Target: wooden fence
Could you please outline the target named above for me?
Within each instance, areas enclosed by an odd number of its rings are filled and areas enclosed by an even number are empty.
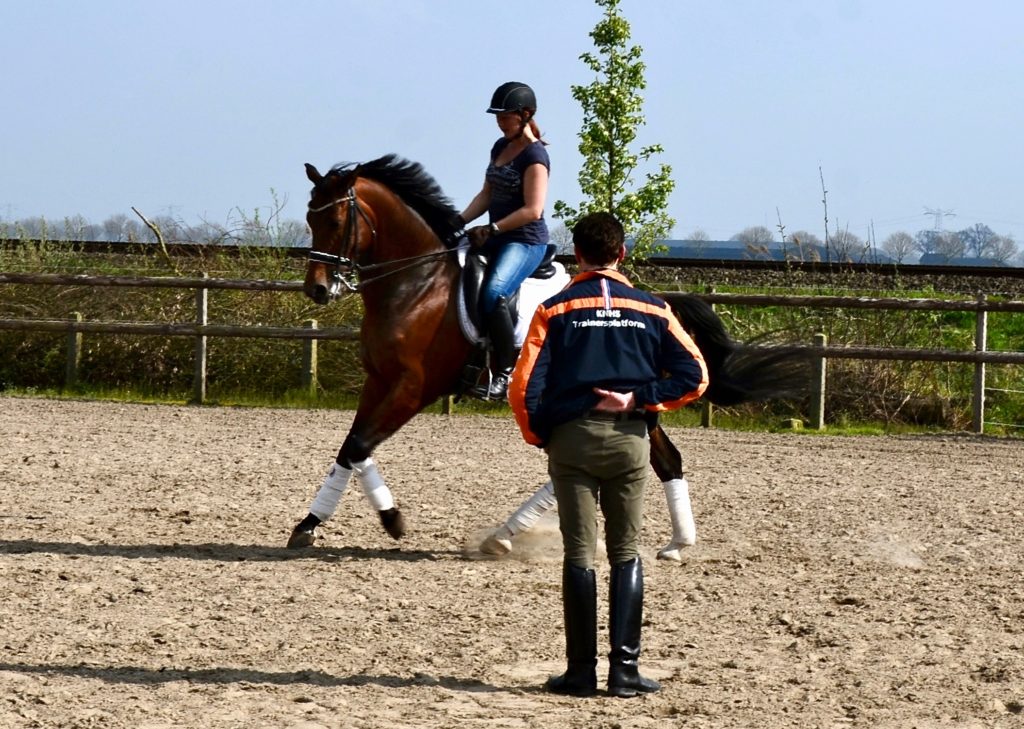
[[[83,334],[135,334],[194,337],[195,341],[195,363],[192,401],[201,404],[206,396],[206,342],[208,337],[241,337],[303,340],[303,386],[315,391],[317,376],[317,341],[321,339],[353,340],[358,338],[358,330],[346,327],[320,329],[312,319],[300,327],[212,325],[207,322],[208,291],[218,289],[262,291],[301,292],[302,284],[296,281],[244,280],[202,277],[194,278],[110,276],[0,273],[0,284],[195,289],[196,318],[190,323],[122,322],[84,322],[79,314],[68,320],[0,319],[0,330],[67,333],[66,384],[76,383]],[[827,361],[833,359],[927,361],[974,363],[975,371],[972,398],[972,429],[977,433],[984,433],[985,364],[1024,364],[1024,352],[987,352],[987,317],[989,312],[1024,313],[1024,301],[990,301],[983,295],[974,300],[906,299],[882,299],[858,297],[758,295],[709,293],[700,296],[711,304],[724,303],[736,305],[889,310],[962,311],[975,312],[975,350],[908,349],[868,347],[829,346],[822,335],[816,335],[814,344],[797,346],[812,355],[815,366],[811,394],[810,428],[821,429],[825,426],[825,396]],[[669,302],[683,293],[662,293]],[[705,415],[705,425],[710,424],[710,414]]]

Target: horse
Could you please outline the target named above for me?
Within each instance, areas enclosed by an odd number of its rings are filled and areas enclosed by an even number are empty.
[[[459,320],[459,284],[461,271],[456,248],[445,244],[456,210],[435,180],[417,163],[392,154],[365,163],[335,166],[324,175],[307,162],[306,175],[313,185],[306,215],[313,239],[303,286],[305,296],[324,306],[346,292],[359,292],[365,308],[360,334],[362,365],[366,375],[353,422],[306,516],[292,530],[287,547],[306,548],[316,541],[315,529],[333,515],[353,474],[379,515],[384,530],[395,540],[406,534],[405,519],[371,456],[376,447],[439,397],[461,392],[462,373],[476,345],[464,335]],[[778,395],[792,389],[796,359],[792,356],[736,355],[737,348],[710,307],[692,295],[673,302],[673,309],[704,354],[709,370],[708,398],[724,405]],[[662,482],[683,478],[681,455],[654,420],[648,424],[652,443],[651,464]]]

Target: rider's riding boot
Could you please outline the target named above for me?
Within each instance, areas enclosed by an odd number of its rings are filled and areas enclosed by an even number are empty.
[[[662,688],[658,682],[641,676],[638,669],[643,602],[643,572],[641,560],[637,557],[626,562],[614,565],[611,572],[609,618],[609,635],[611,649],[609,655],[608,694],[619,697],[632,697],[640,693],[653,693]]]
[[[516,359],[515,330],[505,297],[499,297],[494,309],[487,317],[488,336],[490,340],[493,352],[492,368],[493,374],[489,387],[482,394],[486,400],[506,400],[509,383]]]
[[[596,583],[594,570],[583,568],[563,562],[563,600],[567,665],[566,673],[548,679],[544,688],[554,693],[576,696],[590,696],[596,693],[596,679],[597,647],[596,636],[597,626]]]
[[[500,401],[507,400],[508,394],[508,389],[510,382],[513,369],[512,367],[500,369],[493,374],[489,388],[487,390],[485,399],[489,400]]]

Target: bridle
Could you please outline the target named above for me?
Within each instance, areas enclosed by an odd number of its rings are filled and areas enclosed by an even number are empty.
[[[330,276],[329,294],[332,298],[338,295],[342,287],[354,292],[358,290],[358,281],[353,278],[353,274],[358,274],[359,266],[351,258],[358,253],[359,237],[359,228],[356,218],[357,214],[365,221],[371,233],[372,240],[376,241],[376,231],[368,216],[358,203],[354,189],[350,187],[345,196],[318,207],[313,207],[312,202],[308,206],[309,211],[313,213],[322,212],[341,204],[347,204],[348,211],[343,232],[341,252],[337,255],[321,251],[311,250],[308,257],[309,261],[335,267]]]
[[[376,242],[377,234],[375,227],[367,214],[359,204],[354,187],[350,187],[344,197],[339,198],[315,208],[311,202],[308,206],[309,212],[314,213],[322,212],[341,204],[347,205],[348,210],[342,236],[341,254],[333,254],[321,251],[311,250],[308,256],[308,261],[333,266],[328,291],[331,298],[337,297],[343,287],[350,292],[358,292],[362,286],[419,265],[426,261],[440,258],[459,250],[462,246],[435,252],[377,263],[362,265],[353,260],[358,254],[359,246],[359,226],[356,219],[357,214],[365,222],[370,232],[372,242]],[[365,274],[396,264],[407,264],[369,277]]]

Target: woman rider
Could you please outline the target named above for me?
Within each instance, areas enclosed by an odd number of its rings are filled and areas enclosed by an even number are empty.
[[[509,380],[516,359],[515,332],[507,301],[544,259],[549,241],[548,229],[543,215],[548,185],[550,161],[535,120],[537,105],[534,92],[527,84],[507,81],[496,89],[487,112],[495,115],[502,136],[493,145],[482,188],[459,216],[461,223],[469,222],[487,212],[490,224],[470,228],[467,233],[470,243],[484,253],[488,260],[480,300],[481,318],[493,348],[492,377],[489,387],[478,393],[487,399],[506,399]]]

